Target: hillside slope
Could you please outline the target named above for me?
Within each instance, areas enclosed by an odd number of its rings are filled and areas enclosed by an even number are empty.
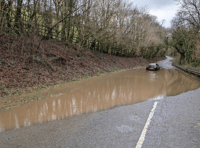
[[[0,38],[1,42],[0,43],[0,97],[11,95],[20,94],[24,92],[30,91],[43,88],[47,86],[54,85],[58,83],[64,82],[75,81],[81,78],[85,78],[89,76],[99,75],[101,73],[114,71],[114,70],[131,68],[133,67],[146,65],[149,62],[145,59],[141,58],[133,58],[119,57],[107,54],[105,54],[85,49],[79,52],[77,46],[64,42],[54,42],[45,40],[41,41],[36,37],[33,38],[21,37],[16,38],[16,37],[9,35],[5,35]]]

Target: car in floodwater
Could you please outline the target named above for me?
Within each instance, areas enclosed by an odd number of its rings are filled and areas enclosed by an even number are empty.
[[[159,70],[160,68],[160,66],[156,63],[149,63],[146,68],[146,70]]]

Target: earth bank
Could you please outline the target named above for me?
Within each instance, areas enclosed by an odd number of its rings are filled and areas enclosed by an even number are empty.
[[[106,73],[122,69],[129,69],[134,67],[143,66],[149,63],[146,59],[137,57],[131,58],[123,57],[119,57],[107,54],[97,52],[86,49],[79,51],[75,45],[68,43],[60,42],[44,41],[40,42],[36,39],[31,39],[36,41],[34,42],[28,38],[20,37],[17,39],[9,35],[5,35],[0,37],[1,42],[0,45],[0,98],[1,110],[5,110],[15,106],[19,106],[21,104],[27,103],[31,100],[35,100],[42,99],[42,97],[38,98],[29,97],[27,98],[20,98],[19,95],[29,92],[37,91],[60,83],[74,81],[92,76],[97,76]],[[164,59],[166,57],[162,57],[149,61],[153,62]],[[18,96],[17,99],[12,100],[12,96]],[[41,50],[37,50],[39,46]]]

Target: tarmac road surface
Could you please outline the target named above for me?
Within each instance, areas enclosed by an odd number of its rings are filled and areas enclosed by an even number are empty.
[[[141,148],[200,148],[200,89],[199,89],[189,91],[175,96],[164,97],[151,99],[147,101],[130,105],[116,107],[108,110],[90,113],[72,117],[61,120],[55,120],[50,122],[38,124],[14,130],[4,131],[0,132],[0,148],[55,148],[99,148]],[[166,60],[158,62],[161,67],[170,69],[174,68],[171,64],[171,58],[168,56]]]

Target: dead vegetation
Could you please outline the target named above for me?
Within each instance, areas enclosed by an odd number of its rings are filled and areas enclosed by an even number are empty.
[[[70,81],[75,80],[82,77],[93,76],[103,72],[110,72],[117,69],[122,69],[145,65],[145,64],[149,63],[144,59],[140,58],[135,58],[117,57],[112,55],[100,53],[96,51],[86,50],[78,51],[76,46],[65,42],[54,42],[50,40],[44,40],[40,43],[37,37],[31,39],[24,36],[18,37],[14,37],[10,35],[5,35],[0,38],[1,41],[0,46],[0,95],[3,96],[18,94],[22,93],[22,92],[31,90],[45,87],[49,85],[55,85],[56,83]],[[39,43],[40,47],[38,49]]]
[[[15,1],[11,0],[3,0],[0,4],[0,92],[0,96],[5,96],[23,93],[25,91],[30,91],[33,89],[40,89],[61,82],[75,80],[89,76],[93,76],[103,72],[110,72],[117,69],[124,69],[144,65],[148,63],[144,58],[151,59],[165,55],[166,49],[163,40],[166,34],[166,30],[156,19],[156,17],[148,14],[146,9],[138,8],[128,1],[118,0],[103,0],[99,1],[95,0],[73,0],[65,1],[55,0],[51,1],[47,0],[26,1],[22,0]]]

